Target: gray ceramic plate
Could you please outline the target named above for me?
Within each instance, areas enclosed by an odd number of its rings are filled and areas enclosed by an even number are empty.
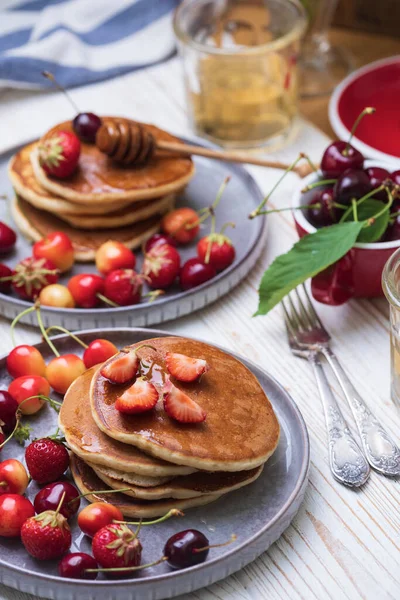
[[[240,569],[265,551],[286,529],[295,515],[304,497],[309,465],[309,442],[305,423],[295,403],[281,385],[260,368],[241,357],[237,357],[255,374],[273,405],[281,426],[281,437],[277,450],[267,463],[260,478],[250,486],[232,493],[207,506],[188,510],[185,517],[142,529],[141,539],[144,549],[142,563],[147,563],[161,556],[164,544],[170,535],[184,529],[195,528],[204,531],[211,544],[225,542],[234,532],[239,538],[228,547],[211,549],[206,563],[180,571],[173,571],[165,564],[140,572],[132,580],[97,580],[92,583],[58,578],[56,562],[40,563],[30,558],[21,546],[21,541],[0,538],[0,581],[6,585],[42,597],[63,600],[115,600],[158,600],[173,597],[208,585]],[[87,343],[97,337],[107,337],[119,347],[152,337],[171,335],[157,330],[135,329],[83,331],[78,335]],[[35,437],[54,433],[57,423],[56,413],[46,406],[38,416],[31,419]],[[73,538],[72,551],[90,552],[90,540],[80,533],[76,523],[72,521]],[[58,336],[56,345],[63,352],[79,352],[79,346],[68,337]],[[12,441],[3,450],[2,459],[13,457],[22,459],[24,450]],[[6,387],[9,379],[6,372],[4,357],[0,362],[0,389]],[[47,359],[52,355],[42,343],[39,347]],[[29,495],[32,500],[37,490],[32,483],[29,487]]]
[[[56,309],[43,307],[42,312],[43,319],[46,325],[60,325],[69,329],[80,329],[84,327],[121,326],[149,326],[174,319],[199,309],[214,301],[234,287],[246,276],[257,260],[265,244],[266,236],[266,222],[264,216],[249,222],[248,215],[261,201],[262,195],[256,183],[243,167],[236,165],[195,156],[196,174],[178,201],[177,206],[188,205],[198,210],[211,204],[221,183],[227,175],[231,175],[231,180],[225,191],[224,196],[217,210],[217,231],[225,222],[235,222],[236,228],[227,231],[233,242],[237,252],[236,259],[230,267],[210,281],[190,291],[182,292],[177,284],[170,288],[165,295],[150,304],[146,301],[132,307],[84,309]],[[0,294],[0,309],[3,316],[12,319],[31,304],[14,297]],[[5,263],[13,267],[18,261],[31,255],[31,244],[19,234],[16,251],[5,259]],[[11,154],[2,157],[0,161],[0,195],[5,193],[11,197],[13,193],[7,173],[7,165]],[[196,242],[181,249],[182,263],[196,255]],[[91,264],[76,264],[73,269],[73,274],[81,272],[95,272],[95,266]],[[23,318],[23,322],[37,326],[35,316],[31,314]],[[0,202],[0,219],[7,215],[7,207],[5,202]],[[137,270],[141,265],[141,257],[139,252]],[[209,223],[203,229],[205,235],[209,230]],[[60,282],[66,282],[70,275],[63,277]],[[191,143],[198,143],[191,140],[185,140]],[[201,145],[206,145],[202,140]]]

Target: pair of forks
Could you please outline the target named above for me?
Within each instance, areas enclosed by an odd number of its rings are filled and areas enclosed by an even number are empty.
[[[367,406],[352,384],[329,345],[330,336],[324,327],[312,304],[304,283],[297,288],[282,301],[289,344],[291,351],[295,355],[308,360],[312,365],[324,410],[328,435],[330,468],[334,477],[343,484],[353,487],[361,486],[366,482],[370,474],[370,467],[385,475],[395,476],[400,474],[400,450],[388,433]],[[351,408],[360,435],[362,450],[353,436],[349,428],[331,389],[321,361],[321,356],[325,357],[336,377]]]

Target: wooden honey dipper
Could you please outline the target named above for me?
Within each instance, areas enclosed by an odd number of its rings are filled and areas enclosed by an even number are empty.
[[[176,142],[157,140],[142,124],[121,118],[104,120],[96,135],[96,145],[100,151],[106,154],[116,161],[123,165],[142,166],[150,160],[156,150],[162,150],[176,153],[182,156],[189,156],[193,155],[232,162],[261,166],[285,170],[289,169],[291,165],[254,156],[248,153],[223,150],[217,150]],[[300,177],[304,177],[313,171],[312,165],[308,164],[296,165],[293,169]]]

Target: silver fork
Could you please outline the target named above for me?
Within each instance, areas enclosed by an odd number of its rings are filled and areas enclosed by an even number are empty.
[[[379,472],[385,475],[395,476],[400,474],[400,450],[383,426],[375,417],[352,384],[329,345],[330,336],[324,327],[311,302],[304,284],[303,285],[303,301],[298,288],[288,298],[290,312],[285,308],[285,316],[291,330],[291,334],[300,350],[310,352],[317,355],[322,353],[327,359],[335,374],[352,411],[360,436],[364,453],[370,465]]]

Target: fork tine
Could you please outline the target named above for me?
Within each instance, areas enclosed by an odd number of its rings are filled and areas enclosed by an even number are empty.
[[[297,310],[293,301],[290,292],[287,297],[290,305],[291,307],[293,318],[295,319],[296,323],[296,328],[299,332],[303,329],[307,329],[307,328],[304,324]]]
[[[291,317],[285,303],[284,299],[282,299],[281,303],[283,308],[284,314],[284,318],[288,336],[289,338],[291,337],[295,338],[296,336],[296,331]]]
[[[303,282],[302,286],[307,300],[308,311],[313,314],[313,315],[315,319],[322,331],[323,331],[329,336],[328,332],[327,332],[322,323],[311,301],[310,297],[306,288],[305,284]]]
[[[307,324],[309,329],[311,330],[315,325],[315,319],[313,319],[314,314],[309,311],[308,312],[303,301],[300,295],[298,288],[295,288],[295,292],[296,296],[297,296],[299,309],[302,315],[303,319]]]

